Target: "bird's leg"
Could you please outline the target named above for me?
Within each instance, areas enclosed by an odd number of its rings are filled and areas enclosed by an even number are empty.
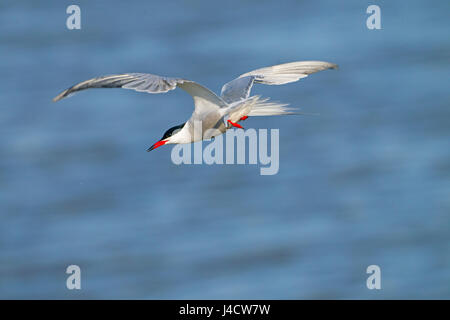
[[[247,119],[248,117],[249,116],[244,116],[239,119],[242,121],[243,121]]]
[[[235,127],[239,128],[244,129],[242,126],[237,123],[232,122],[231,120],[227,120],[228,124],[229,123],[234,127]]]

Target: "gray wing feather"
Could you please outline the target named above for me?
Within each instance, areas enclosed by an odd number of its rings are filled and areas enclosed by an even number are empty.
[[[73,86],[64,91],[52,100],[54,101],[58,101],[79,91],[91,88],[120,88],[131,89],[142,92],[155,93],[163,93],[175,89],[177,85],[182,83],[187,80],[176,78],[163,77],[151,74],[135,73],[131,73],[127,74],[109,75],[95,78],[84,81]]]
[[[247,99],[249,96],[251,88],[253,85],[255,78],[254,76],[247,76],[243,77],[239,77],[227,83],[222,87],[221,94],[222,99],[228,103],[236,102],[243,99]]]
[[[296,82],[302,78],[306,77],[310,74],[327,69],[336,69],[338,65],[327,62],[319,61],[297,61],[258,69],[241,75],[237,78],[224,85],[221,93],[222,99],[229,103],[248,98],[252,87],[254,83],[260,83],[270,85],[280,85],[292,82]]]
[[[56,102],[79,91],[91,88],[119,88],[130,89],[141,92],[154,93],[164,93],[175,89],[179,87],[186,91],[193,97],[196,111],[201,112],[226,106],[226,103],[218,96],[208,89],[195,82],[186,79],[166,77],[151,74],[139,73],[130,73],[124,74],[110,75],[99,77],[84,81],[73,86],[62,92],[52,100]]]

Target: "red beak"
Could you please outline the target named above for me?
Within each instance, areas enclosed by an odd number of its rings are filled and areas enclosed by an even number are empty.
[[[160,141],[159,141],[152,145],[147,151],[148,152],[153,150],[165,144],[166,144],[167,141],[162,140]]]

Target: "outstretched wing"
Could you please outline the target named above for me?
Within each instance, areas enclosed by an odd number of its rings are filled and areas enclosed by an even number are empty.
[[[248,98],[252,87],[254,83],[260,83],[270,85],[280,85],[297,81],[313,73],[328,69],[336,69],[338,65],[327,62],[319,61],[299,61],[272,66],[259,69],[240,75],[239,77],[227,83],[222,87],[221,96],[225,102],[229,103]]]
[[[186,79],[165,77],[151,74],[139,73],[130,73],[126,74],[110,75],[95,78],[81,82],[73,86],[62,92],[52,100],[56,102],[79,91],[91,88],[120,88],[131,89],[136,91],[152,93],[165,93],[179,87],[187,92],[193,97],[195,106],[195,112],[201,113],[210,111],[212,109],[217,109],[226,106],[225,102],[213,92],[197,83]]]

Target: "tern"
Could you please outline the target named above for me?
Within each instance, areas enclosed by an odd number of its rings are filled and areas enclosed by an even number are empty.
[[[286,108],[287,104],[283,104],[262,99],[258,96],[249,96],[254,83],[270,85],[281,85],[297,81],[319,71],[330,69],[337,69],[337,64],[321,61],[296,61],[262,68],[245,73],[233,80],[223,85],[220,96],[203,86],[193,81],[181,78],[167,77],[144,73],[132,73],[108,75],[98,77],[78,83],[62,92],[52,100],[56,102],[79,91],[91,88],[121,88],[150,93],[165,93],[179,87],[191,95],[194,101],[194,110],[191,117],[185,123],[172,127],[165,132],[162,138],[150,147],[147,152],[166,144],[173,144],[190,143],[206,139],[210,139],[233,127],[244,128],[238,123],[252,116],[266,116],[298,114],[295,108]]]

